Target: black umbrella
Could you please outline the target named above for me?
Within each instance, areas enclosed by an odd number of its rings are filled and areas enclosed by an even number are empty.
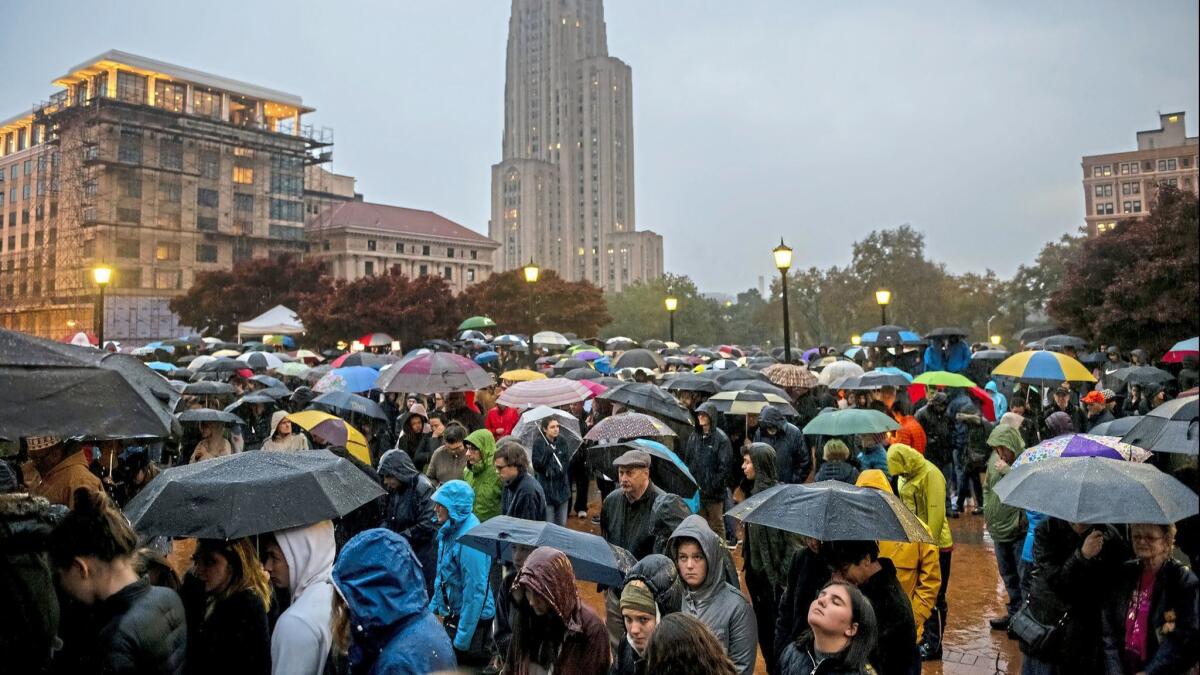
[[[624,405],[631,409],[647,413],[663,419],[676,421],[686,424],[692,424],[691,414],[669,393],[664,391],[653,383],[627,383],[607,391],[597,397]]]
[[[554,548],[564,553],[570,560],[577,580],[594,582],[612,587],[620,587],[624,576],[613,548],[602,538],[593,534],[573,530],[550,523],[533,521],[506,516],[495,516],[484,523],[476,526],[461,538],[460,543],[484,552],[494,559],[512,563],[514,545],[522,545],[531,548],[546,546]]]
[[[855,486],[839,481],[830,480],[807,484],[779,484],[750,497],[726,512],[744,523],[763,525],[826,541],[873,540],[935,543],[925,526],[897,497],[885,491]]]
[[[224,411],[228,413],[236,413],[243,406],[249,404],[275,405],[276,401],[273,397],[264,395],[258,392],[254,392],[243,396],[224,408]]]
[[[93,438],[164,437],[170,434],[171,414],[180,396],[165,380],[134,357],[45,340],[21,333],[0,329],[0,436],[15,439],[24,436],[77,436]]]
[[[988,349],[974,352],[971,357],[972,361],[978,361],[986,363],[994,363],[998,364],[1002,362],[1011,355],[1007,350],[999,349]]]
[[[350,413],[363,415],[386,421],[390,419],[377,402],[362,396],[343,391],[330,391],[312,400],[310,406],[340,416]]]
[[[362,366],[374,368],[378,370],[387,365],[396,362],[399,358],[391,354],[378,354],[364,351],[354,353],[346,357],[341,363],[339,367]]]
[[[187,395],[204,396],[217,396],[232,395],[236,393],[236,388],[231,384],[225,382],[209,381],[205,380],[203,381],[189,383],[183,390],[183,394]]]
[[[555,363],[554,370],[557,374],[563,374],[581,368],[589,368],[588,363],[579,359],[564,359]]]
[[[1062,333],[1062,329],[1056,326],[1041,325],[1043,326],[1037,326],[1025,328],[1017,332],[1014,336],[1018,342],[1030,342]]]
[[[1110,523],[1117,524],[1148,523],[1171,524],[1200,512],[1196,493],[1181,482],[1152,465],[1138,462],[1115,461],[1105,457],[1056,457],[1017,466],[996,484],[994,490],[1004,504],[1035,511],[1073,523]]]
[[[190,370],[186,368],[177,368],[166,373],[165,374],[168,379],[184,381],[190,381],[193,377],[194,373]]]
[[[214,360],[204,364],[196,372],[210,372],[214,373],[229,372],[235,372],[235,371],[249,368],[248,364],[239,360],[227,357],[219,357]]]
[[[719,391],[719,385],[714,379],[702,377],[696,375],[684,374],[670,379],[664,383],[664,388],[670,391],[689,391],[713,394]]]
[[[449,341],[442,339],[431,339],[424,342],[421,346],[437,351],[453,351],[453,346]]]
[[[877,390],[885,386],[894,387],[906,387],[911,383],[907,378],[892,373],[875,371],[870,371],[861,375],[849,377],[837,385],[837,389],[854,390]]]
[[[741,367],[722,370],[708,370],[698,374],[699,376],[713,379],[722,387],[729,382],[744,380],[756,380],[770,384],[769,378],[761,371]]]
[[[660,443],[640,439],[635,441],[606,444],[594,446],[588,449],[588,465],[592,470],[616,481],[618,474],[612,462],[629,450],[637,450],[645,452],[651,456],[651,482],[667,492],[678,495],[686,499],[692,498],[698,489],[696,481],[686,466],[678,456]]]
[[[282,387],[286,388],[286,385],[280,380],[271,376],[260,374],[251,377],[249,380],[263,385],[263,388]]]
[[[1123,437],[1139,422],[1144,418],[1138,416],[1128,416],[1099,424],[1087,431],[1088,435],[1104,436]]]
[[[925,339],[956,336],[963,337],[969,335],[969,332],[961,328],[955,327],[939,327],[931,331],[925,335]]]
[[[613,368],[618,370],[624,368],[635,368],[662,369],[665,364],[661,357],[657,354],[647,349],[632,349],[623,353],[616,361],[613,365]]]
[[[734,380],[722,382],[720,386],[721,391],[752,391],[765,394],[773,394],[787,400],[791,399],[790,395],[782,388],[775,384],[758,380]]]
[[[1190,396],[1166,402],[1139,419],[1136,425],[1122,437],[1122,441],[1154,452],[1196,455],[1200,452],[1200,433],[1197,428],[1200,424],[1200,397]]]
[[[166,469],[149,483],[124,509],[135,529],[142,535],[209,538],[226,540],[311,524],[340,517],[384,494],[382,488],[351,463],[324,450],[284,452],[245,452]]]
[[[214,422],[222,424],[242,424],[244,420],[230,412],[206,408],[198,408],[185,411],[180,413],[176,416],[179,422],[184,423],[195,423]]]
[[[254,393],[265,395],[277,400],[282,398],[291,397],[292,391],[286,387],[267,387],[269,388],[259,390]]]
[[[604,376],[594,369],[586,366],[574,368],[565,372],[563,376],[567,379],[576,380],[595,380]]]
[[[1135,384],[1139,385],[1154,384],[1160,384],[1174,380],[1174,376],[1167,371],[1151,366],[1134,366],[1119,369],[1111,373],[1111,377],[1127,385]]]
[[[1072,348],[1076,350],[1084,350],[1087,346],[1087,341],[1081,338],[1069,335],[1063,335],[1054,335],[1038,340],[1043,349],[1058,350],[1064,348]]]

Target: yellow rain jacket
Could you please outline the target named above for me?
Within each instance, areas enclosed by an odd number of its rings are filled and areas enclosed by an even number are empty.
[[[887,451],[888,470],[891,476],[898,477],[899,497],[929,529],[937,541],[939,548],[944,550],[952,548],[953,544],[949,523],[946,517],[946,489],[945,478],[939,469],[916,450],[904,444],[893,444]]]

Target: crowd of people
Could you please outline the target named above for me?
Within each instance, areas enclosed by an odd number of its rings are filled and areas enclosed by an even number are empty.
[[[523,413],[496,400],[513,382],[500,376],[493,387],[467,392],[367,392],[388,418],[346,416],[368,441],[370,462],[293,421],[291,414],[309,408],[315,393],[293,378],[286,396],[242,406],[239,421],[179,425],[171,438],[104,441],[48,436],[22,438],[0,471],[0,644],[13,673],[422,673],[471,668],[483,673],[653,675],[695,673],[750,675],[761,664],[770,675],[833,673],[913,674],[943,654],[954,547],[950,520],[981,517],[991,539],[1008,606],[990,625],[1020,643],[1024,673],[1183,673],[1195,669],[1200,655],[1200,584],[1191,567],[1199,551],[1193,523],[1086,526],[1005,505],[994,489],[1025,450],[1049,438],[1083,432],[1126,415],[1145,415],[1196,381],[1194,359],[1166,386],[1125,386],[1110,375],[1128,364],[1121,349],[1106,347],[1094,383],[1064,382],[1038,387],[971,371],[973,347],[953,337],[922,352],[860,350],[862,369],[962,372],[976,378],[987,401],[968,388],[928,387],[916,401],[906,386],[859,388],[817,383],[817,363],[838,362],[838,351],[820,346],[802,383],[781,383],[789,408],[765,406],[758,415],[724,413],[706,391],[677,392],[694,423],[665,439],[697,484],[698,510],[652,480],[653,455],[632,445],[600,473],[588,462],[588,441],[573,449],[561,416],[538,419],[532,443],[512,436]],[[120,510],[170,464],[200,463],[239,452],[304,452],[314,448],[343,457],[381,486],[385,495],[336,520],[231,540],[197,539],[188,569],[179,569],[178,546],[135,533]],[[896,495],[924,526],[931,541],[823,541],[763,525],[742,525],[726,514],[735,504],[779,484],[836,481]],[[511,561],[497,560],[462,540],[473,528],[500,515],[596,532],[631,561],[619,586],[601,586],[602,607],[587,603],[567,549],[514,546]],[[877,410],[897,422],[897,431],[836,437],[804,434],[804,426],[823,413],[850,408]],[[583,434],[625,407],[596,398],[561,406]],[[271,387],[272,372],[232,372],[224,375],[240,398]],[[1150,459],[1195,486],[1195,456],[1176,463],[1157,455]],[[720,355],[756,372],[780,359],[730,350]],[[630,376],[664,386],[691,367],[678,365]],[[180,411],[220,408],[221,399],[185,396]],[[502,364],[534,366],[536,355],[506,353]]]

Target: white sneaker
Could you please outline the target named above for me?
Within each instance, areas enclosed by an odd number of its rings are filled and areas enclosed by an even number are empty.
[[[578,511],[576,515],[577,518],[581,519],[585,519],[587,516],[587,512],[585,511]]]

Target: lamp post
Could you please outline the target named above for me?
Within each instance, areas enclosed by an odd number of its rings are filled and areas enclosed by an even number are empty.
[[[104,351],[105,339],[104,327],[105,325],[105,290],[107,286],[111,281],[113,269],[104,265],[100,265],[92,269],[93,280],[99,288],[99,296],[97,324],[97,336],[100,349]]]
[[[532,289],[532,285],[538,281],[540,274],[540,268],[536,265],[531,257],[529,263],[523,268],[524,278],[527,284],[530,285],[530,297],[529,301],[530,305],[530,333],[531,339],[537,328],[534,307],[535,295]]]
[[[881,309],[881,325],[887,325],[887,307],[890,303],[891,297],[891,291],[884,289],[880,289],[875,292],[875,296],[877,303]]]
[[[1001,335],[990,335],[990,341],[993,346],[997,346],[1001,345],[1002,339]]]
[[[792,260],[793,250],[785,245],[781,236],[780,244],[772,250],[776,267],[781,271],[781,279],[783,310],[784,363],[791,363],[791,357],[789,309],[788,296],[788,281],[787,276]]]
[[[675,330],[674,315],[678,308],[678,299],[669,291],[669,295],[665,298],[664,303],[669,316],[669,340],[674,343],[675,341]]]

